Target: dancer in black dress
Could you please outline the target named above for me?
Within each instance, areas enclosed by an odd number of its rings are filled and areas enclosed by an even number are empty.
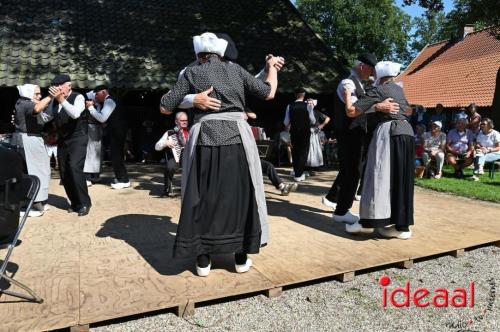
[[[174,247],[174,256],[197,256],[197,273],[201,276],[208,276],[211,267],[210,254],[223,253],[235,253],[236,268],[237,272],[247,272],[253,263],[246,254],[258,253],[261,246],[265,245],[268,239],[267,216],[262,175],[257,148],[251,130],[244,117],[245,103],[245,93],[249,93],[259,98],[269,100],[273,98],[277,87],[277,71],[274,66],[278,61],[278,57],[272,57],[267,60],[267,77],[265,81],[257,79],[235,63],[220,61],[228,42],[218,38],[213,33],[205,33],[194,37],[194,47],[201,64],[187,68],[171,91],[162,97],[161,104],[164,113],[172,112],[181,102],[186,94],[203,92],[213,86],[211,96],[221,101],[220,111],[210,113],[197,111],[183,159],[182,200],[181,214]]]

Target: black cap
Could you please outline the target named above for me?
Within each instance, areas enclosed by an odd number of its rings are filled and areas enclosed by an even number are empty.
[[[107,85],[99,85],[94,88],[94,92],[96,93],[102,90],[108,90],[108,89]]]
[[[66,74],[59,74],[58,76],[57,74],[51,82],[52,85],[59,85],[64,83],[69,82],[71,81],[70,76]]]
[[[357,60],[358,60],[365,64],[375,67],[378,61],[377,60],[376,56],[371,53],[363,53],[358,55]]]
[[[228,44],[225,51],[224,56],[225,59],[231,61],[236,61],[239,55],[238,50],[234,42],[230,36],[224,33],[215,33],[215,34],[218,38],[226,40]]]

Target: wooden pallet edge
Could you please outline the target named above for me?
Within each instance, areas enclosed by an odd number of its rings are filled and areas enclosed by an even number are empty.
[[[276,287],[274,288],[273,288],[265,290],[265,295],[269,298],[276,298],[282,295],[283,291],[283,287]]]
[[[195,312],[195,302],[189,300],[175,307],[175,314],[180,318],[193,316]]]
[[[70,332],[87,332],[91,329],[90,328],[89,324],[82,324],[84,325],[79,325],[71,326],[70,328]]]
[[[332,276],[335,277],[333,278],[343,283],[353,281],[355,276],[355,271],[348,271],[350,272],[346,272],[336,275]]]
[[[396,263],[396,266],[403,269],[409,269],[413,268],[414,264],[414,263],[413,259],[410,259],[406,260]]]
[[[456,258],[460,258],[464,256],[465,254],[465,250],[463,247],[462,249],[458,249],[450,251],[450,255]]]

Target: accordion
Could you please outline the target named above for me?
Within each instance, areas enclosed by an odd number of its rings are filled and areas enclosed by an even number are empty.
[[[168,139],[172,140],[174,143],[174,148],[171,149],[172,153],[174,157],[175,162],[178,163],[180,162],[181,154],[184,147],[180,145],[177,134],[178,132],[179,131],[172,130],[170,135],[168,135]]]

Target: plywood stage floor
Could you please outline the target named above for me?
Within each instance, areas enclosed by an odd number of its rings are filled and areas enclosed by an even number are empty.
[[[331,210],[320,203],[334,176],[335,172],[321,172],[300,185],[299,191],[283,198],[270,184],[266,185],[270,228],[270,243],[258,255],[253,255],[254,267],[246,274],[235,274],[232,257],[220,256],[214,258],[213,269],[208,279],[195,276],[194,260],[172,260],[172,249],[180,208],[180,198],[157,198],[162,189],[162,168],[157,166],[142,165],[130,167],[133,183],[132,188],[116,191],[104,184],[97,184],[89,188],[93,203],[90,215],[82,218],[66,212],[68,205],[58,179],[52,179],[49,202],[52,207],[42,218],[30,218],[21,236],[22,244],[15,249],[9,267],[16,279],[29,285],[45,300],[43,304],[28,303],[5,295],[0,296],[0,330],[15,331],[40,331],[88,324],[172,307],[189,311],[195,303],[237,295],[265,291],[271,296],[279,294],[280,287],[331,276],[338,276],[340,280],[348,281],[356,271],[389,264],[399,264],[409,268],[414,259],[450,252],[459,255],[463,248],[500,241],[500,205],[461,198],[417,189],[415,199],[415,222],[413,238],[407,241],[382,239],[375,236],[352,236],[345,233],[343,225],[332,223]],[[356,201],[353,211],[357,212],[358,206]]]

